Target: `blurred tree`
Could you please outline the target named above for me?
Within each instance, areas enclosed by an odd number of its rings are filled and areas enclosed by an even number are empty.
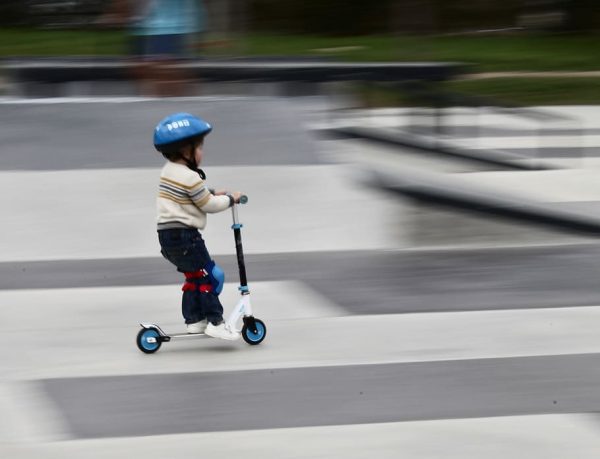
[[[504,0],[500,2],[496,0],[436,0],[436,16],[439,32],[471,31],[491,29],[505,29],[515,27],[517,20],[518,13],[522,5],[522,0]]]
[[[349,35],[383,33],[448,33],[511,29],[521,26],[523,14],[533,14],[548,22],[553,22],[553,28],[565,24],[570,30],[583,31],[594,31],[600,26],[600,0],[393,0],[376,0],[369,2],[362,0],[237,0],[247,2],[250,27],[255,30],[272,32],[338,35]]]
[[[494,0],[376,0],[368,3],[363,0],[250,0],[251,20],[253,28],[258,30],[300,33],[311,33],[337,35],[350,35],[394,32],[399,33],[422,33],[443,32],[515,27],[518,10],[524,0],[505,0],[501,2]]]
[[[5,0],[0,3],[0,24],[7,26],[15,26],[22,25],[27,22],[27,7],[26,2],[22,1]]]
[[[566,26],[569,31],[582,31],[587,32],[598,31],[600,28],[600,5],[598,0],[564,0],[564,8],[566,12],[567,18]]]
[[[436,0],[395,0],[390,4],[389,15],[389,26],[391,31],[396,34],[415,33],[432,33],[437,31],[436,4]]]
[[[374,2],[366,2],[362,0],[251,0],[249,11],[252,28],[258,30],[275,32],[335,35],[351,35],[387,32],[389,27],[388,10],[394,0],[378,0]]]
[[[95,18],[103,12],[109,2],[104,0],[72,0],[68,1],[52,0],[26,0],[21,2],[19,14],[23,17],[22,22],[29,25],[40,26],[47,28],[83,28],[94,22]]]

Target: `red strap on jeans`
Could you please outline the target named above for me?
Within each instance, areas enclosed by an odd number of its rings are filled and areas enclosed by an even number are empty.
[[[193,291],[196,289],[196,285],[190,282],[185,282],[182,287],[182,291],[186,292],[187,291]]]
[[[184,272],[186,280],[202,278],[207,277],[208,275],[207,271],[205,269],[201,269],[201,270],[194,272]]]
[[[198,285],[190,281],[196,279],[200,279],[204,278],[208,276],[207,271],[203,269],[195,272],[184,272],[186,280],[182,287],[182,291],[195,291],[197,290],[202,293],[207,293],[212,292],[213,288],[211,284],[202,284]]]

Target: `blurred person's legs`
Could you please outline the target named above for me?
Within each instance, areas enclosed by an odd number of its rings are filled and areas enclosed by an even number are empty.
[[[189,55],[191,38],[205,30],[206,16],[202,0],[129,0],[133,5],[131,19],[131,31],[134,56],[138,56],[132,73],[139,85],[139,90],[144,94],[155,96],[172,96],[191,95],[193,87],[192,73],[180,65]]]
[[[133,54],[136,56],[132,71],[132,75],[138,84],[139,92],[144,95],[163,97],[191,95],[193,79],[191,74],[180,66],[184,60],[187,38],[185,34],[163,34],[159,35],[140,35],[132,37]]]

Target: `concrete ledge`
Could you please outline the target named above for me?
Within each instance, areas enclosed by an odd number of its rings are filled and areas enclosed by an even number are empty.
[[[453,78],[463,73],[466,68],[463,64],[438,62],[392,63],[363,63],[329,62],[312,60],[255,59],[206,60],[189,60],[174,66],[187,69],[197,78],[214,81],[228,81],[251,80],[317,82],[342,81],[397,81],[416,80],[441,81]],[[34,81],[58,83],[72,81],[122,80],[130,77],[129,69],[135,64],[129,59],[29,59],[27,60],[5,60],[1,66],[12,81]]]
[[[467,211],[471,213],[493,215],[517,222],[532,224],[564,232],[585,236],[600,236],[600,220],[579,206],[574,210],[565,209],[564,203],[558,204],[539,202],[506,192],[461,183],[460,178],[454,175],[429,174],[413,169],[406,169],[404,173],[394,172],[373,168],[368,173],[366,181],[370,186],[429,204]]]
[[[429,153],[433,155],[451,157],[472,163],[491,165],[510,170],[538,170],[555,169],[552,165],[535,161],[515,153],[499,149],[473,150],[464,148],[448,139],[438,136],[428,136],[411,133],[397,129],[362,126],[344,126],[342,127],[335,127],[318,131],[323,135],[331,138],[344,139],[359,139],[395,147],[406,147]]]

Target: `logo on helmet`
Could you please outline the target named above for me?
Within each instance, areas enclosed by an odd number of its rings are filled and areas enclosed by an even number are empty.
[[[166,124],[166,128],[170,131],[182,127],[187,127],[191,126],[189,120],[185,119],[185,120],[176,121],[168,124]]]

